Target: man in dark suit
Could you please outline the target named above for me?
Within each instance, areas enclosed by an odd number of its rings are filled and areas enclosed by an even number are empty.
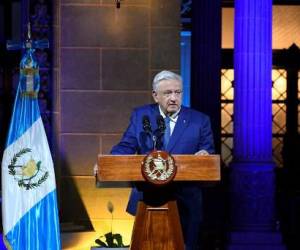
[[[163,71],[154,76],[152,95],[156,104],[151,104],[136,108],[131,115],[130,123],[120,142],[111,151],[112,154],[147,154],[153,150],[153,144],[156,144],[152,136],[145,132],[143,121],[145,117],[149,118],[150,124],[152,131],[158,130],[157,117],[161,115],[165,119],[167,128],[165,133],[169,133],[168,137],[162,135],[162,149],[172,154],[210,154],[214,152],[213,138],[209,118],[204,114],[195,110],[182,106],[182,80],[180,76],[170,71]],[[130,214],[135,214],[137,203],[140,199],[149,202],[165,198],[166,196],[175,198],[177,201],[184,238],[186,250],[191,250],[198,249],[198,240],[202,216],[202,196],[201,189],[198,183],[184,183],[174,183],[167,188],[163,189],[165,192],[154,192],[146,186],[138,188],[133,188],[128,205],[127,210]]]

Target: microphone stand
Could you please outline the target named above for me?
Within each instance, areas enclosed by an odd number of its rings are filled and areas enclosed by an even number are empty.
[[[153,146],[153,150],[157,150],[157,139],[158,139],[156,135],[152,135]]]
[[[166,126],[165,127],[165,123],[163,117],[159,115],[156,120],[158,128],[154,131],[152,132],[151,124],[148,116],[144,116],[143,119],[143,128],[146,134],[148,134],[152,140],[153,144],[153,151],[155,151],[157,150],[162,148],[162,138],[164,134]]]

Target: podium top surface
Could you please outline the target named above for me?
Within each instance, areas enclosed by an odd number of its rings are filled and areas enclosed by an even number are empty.
[[[145,181],[142,175],[141,170],[141,166],[144,159],[146,155],[98,155],[98,181]],[[175,160],[175,164],[177,167],[177,173],[173,181],[220,181],[220,155],[197,156],[199,155],[172,155]]]

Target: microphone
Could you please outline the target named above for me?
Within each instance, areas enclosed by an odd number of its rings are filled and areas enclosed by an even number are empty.
[[[157,117],[157,121],[156,119],[157,123],[158,129],[161,134],[163,134],[166,128],[165,122],[163,117],[160,115],[158,115]]]
[[[148,116],[146,115],[144,115],[142,119],[143,127],[143,128],[146,133],[151,135],[152,133],[151,124]]]
[[[156,134],[157,147],[161,149],[163,146],[162,138],[165,132],[166,127],[164,118],[160,115],[159,114],[156,118],[157,126],[157,128],[154,133]]]
[[[143,128],[146,133],[146,134],[150,135],[151,139],[153,143],[153,150],[156,150],[157,146],[158,136],[155,134],[157,134],[157,130],[156,129],[153,133],[152,130],[150,121],[149,116],[145,115],[144,115],[142,119],[143,127]]]

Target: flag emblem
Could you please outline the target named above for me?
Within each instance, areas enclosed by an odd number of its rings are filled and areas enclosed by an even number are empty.
[[[49,176],[49,172],[42,168],[42,161],[37,161],[32,158],[32,150],[29,148],[23,148],[13,156],[8,167],[9,171],[8,173],[13,176],[16,181],[18,182],[18,186],[27,190],[39,187],[42,183],[46,181]]]

